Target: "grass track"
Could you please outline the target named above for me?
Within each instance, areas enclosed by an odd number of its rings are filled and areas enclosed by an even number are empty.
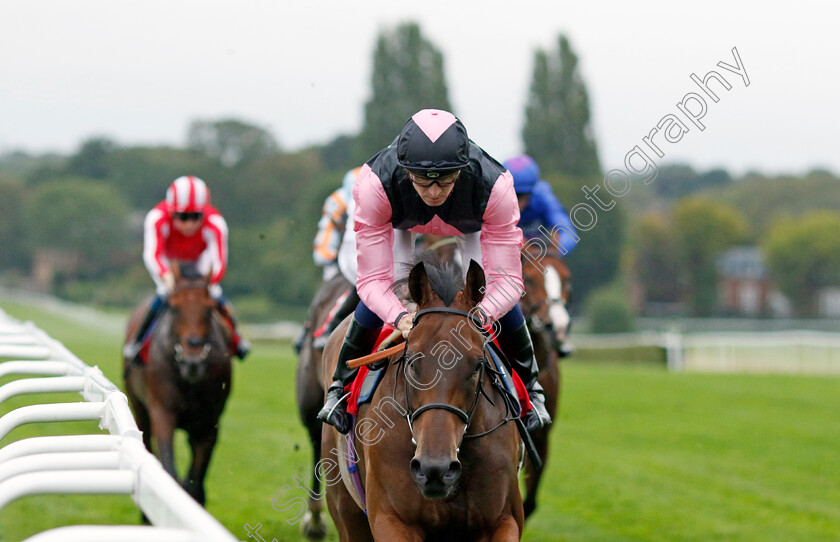
[[[691,374],[669,374],[656,365],[566,362],[561,415],[553,434],[553,450],[538,511],[526,527],[524,541],[840,541],[840,378]],[[221,435],[208,478],[208,510],[239,538],[246,540],[244,524],[262,523],[265,540],[301,540],[296,525],[288,525],[296,511],[277,512],[271,504],[273,494],[288,484],[280,504],[305,493],[294,480],[307,477],[309,450],[294,407],[294,358],[287,343],[257,343],[247,362],[236,365],[232,395],[222,419]],[[0,542],[18,541],[46,528],[69,524],[136,522],[138,514],[130,498],[38,496],[21,499],[0,511]],[[17,318],[32,320],[88,363],[99,365],[106,375],[121,386],[119,363],[120,335],[98,333],[83,325],[21,305],[2,304],[2,308]],[[92,423],[21,427],[3,442],[56,430],[75,431]],[[2,406],[1,414],[32,401],[18,398]],[[186,465],[186,445],[180,439],[179,466]],[[75,402],[79,397],[66,394],[49,398]]]

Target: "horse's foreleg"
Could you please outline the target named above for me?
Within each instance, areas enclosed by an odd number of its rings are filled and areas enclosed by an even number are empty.
[[[205,505],[206,498],[204,487],[204,481],[209,465],[213,450],[217,440],[218,433],[215,429],[199,437],[191,434],[188,439],[192,450],[192,462],[186,479],[184,483],[184,487],[189,494],[198,502],[202,505]]]
[[[157,451],[157,456],[164,468],[174,479],[178,479],[175,463],[173,438],[176,425],[175,415],[159,405],[149,406],[149,414],[153,436]]]
[[[139,430],[141,431],[144,445],[149,452],[153,452],[152,445],[152,435],[151,424],[148,410],[146,408],[139,400],[135,400],[132,396],[129,396],[129,402],[136,422]]]
[[[537,471],[530,459],[526,457],[525,471],[526,479],[525,485],[526,489],[525,498],[523,502],[524,515],[526,519],[534,512],[537,506],[537,495],[543,471]],[[531,433],[535,448],[545,465],[548,458],[548,440],[549,428],[542,428]]]
[[[521,534],[520,525],[513,516],[507,516],[499,520],[493,532],[489,542],[518,542],[521,538]]]
[[[371,528],[372,533],[375,540],[384,540],[398,542],[423,542],[424,538],[423,532],[416,528],[413,528],[401,521],[397,516],[393,515],[380,513],[369,517],[374,518]]]
[[[327,525],[323,518],[323,499],[321,479],[317,470],[317,466],[321,458],[321,422],[314,419],[309,421],[307,427],[313,449],[312,491],[309,495],[308,504],[308,511],[303,521],[302,526],[303,534],[310,540],[321,540],[326,536],[327,530]],[[319,495],[318,499],[312,495]]]

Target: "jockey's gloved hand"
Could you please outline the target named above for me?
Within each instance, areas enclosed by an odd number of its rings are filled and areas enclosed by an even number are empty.
[[[407,338],[409,333],[413,326],[414,322],[415,313],[407,313],[402,314],[397,320],[396,324],[396,328],[401,331],[404,338]]]
[[[164,272],[161,278],[162,278],[167,290],[167,293],[171,294],[174,290],[175,286],[175,278],[173,272],[170,270]]]

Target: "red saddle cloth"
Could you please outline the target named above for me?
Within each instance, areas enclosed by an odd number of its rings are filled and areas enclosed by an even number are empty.
[[[362,386],[370,370],[368,366],[361,366],[354,380],[344,391],[351,393],[348,399],[347,412],[355,417],[358,413],[359,403],[358,403]],[[514,371],[509,371],[521,408],[520,418],[533,408],[532,407],[526,388],[518,374]],[[391,335],[395,328],[388,326],[384,326],[371,352],[376,352],[381,344]]]
[[[326,332],[335,315],[341,307],[344,302],[350,294],[350,289],[337,298],[324,321],[318,329],[313,332],[313,337],[318,338]]]
[[[149,352],[151,341],[151,333],[148,333],[143,341],[139,355],[141,361],[145,365],[148,361]]]
[[[345,391],[350,393],[348,400],[347,412],[356,417],[358,411],[358,402],[362,386],[366,377],[369,372],[369,366],[365,365],[360,368],[354,380]],[[380,346],[391,334],[395,328],[384,325],[371,352],[376,352]]]

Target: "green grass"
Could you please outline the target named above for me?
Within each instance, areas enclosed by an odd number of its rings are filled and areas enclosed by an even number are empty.
[[[673,374],[654,364],[565,362],[561,412],[553,433],[552,450],[538,511],[527,526],[524,541],[840,541],[840,399],[840,379],[815,377],[693,374]],[[294,358],[288,343],[257,343],[247,362],[236,365],[233,392],[221,422],[221,435],[207,481],[209,511],[240,539],[246,539],[243,524],[263,523],[262,535],[268,540],[301,540],[297,526],[288,524],[295,512],[274,510],[271,497],[286,484],[292,488],[280,502],[304,495],[293,479],[308,473],[309,449],[294,406]],[[0,541],[17,541],[49,527],[75,523],[134,523],[139,515],[129,498],[40,496],[23,498],[0,511]],[[99,365],[108,377],[121,386],[119,362],[120,335],[102,333],[31,308],[4,304],[2,308],[17,318],[32,320],[88,363]],[[6,441],[70,426],[51,424],[18,428]],[[30,401],[19,399],[3,405],[0,414]],[[179,465],[186,465],[186,446],[180,441]],[[79,399],[64,394],[63,401]],[[333,528],[329,540],[336,540]]]

